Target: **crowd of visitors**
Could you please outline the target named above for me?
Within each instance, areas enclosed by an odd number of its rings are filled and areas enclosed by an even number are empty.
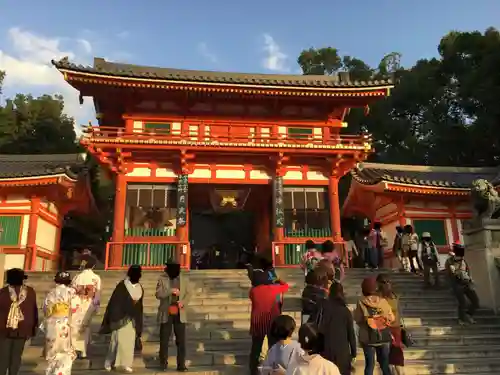
[[[357,345],[361,347],[364,357],[365,375],[373,375],[377,361],[383,375],[402,375],[404,367],[404,348],[412,345],[413,341],[410,333],[406,330],[398,295],[394,292],[389,274],[381,274],[363,279],[361,286],[362,295],[352,312],[347,305],[343,285],[343,269],[330,241],[324,242],[319,249],[312,241],[307,241],[302,264],[305,274],[305,285],[302,295],[302,314],[297,343],[292,338],[296,327],[294,318],[283,314],[277,301],[284,302],[283,295],[289,290],[286,283],[268,275],[275,274],[270,264],[248,273],[253,282],[250,294],[252,305],[251,331],[254,343],[250,355],[250,373],[266,375],[298,375],[302,374],[343,375],[351,374],[357,355]],[[458,301],[458,315],[460,324],[474,323],[473,317],[479,303],[464,255],[464,245],[454,244],[445,266],[451,288]],[[430,285],[430,271],[432,270],[438,285],[437,252],[429,233],[424,233],[420,242],[414,235],[410,226],[397,230],[403,252],[395,253],[400,257],[402,270],[412,269],[403,267],[405,257],[408,265],[411,259],[417,259],[416,264],[423,264],[425,286]],[[378,249],[385,246],[380,228],[376,226],[373,232],[367,233],[368,252],[373,256],[371,262],[382,257]],[[262,341],[267,337],[270,348],[266,355],[262,355]],[[259,365],[259,355],[264,358]],[[267,275],[260,279],[255,275]]]
[[[250,333],[252,340],[249,359],[250,375],[299,375],[303,374],[346,375],[351,373],[359,345],[364,353],[365,375],[372,375],[377,361],[384,375],[401,374],[404,367],[404,348],[412,344],[411,335],[406,331],[398,297],[387,274],[381,274],[364,279],[361,286],[362,295],[352,312],[347,305],[343,285],[344,275],[343,260],[331,241],[326,241],[319,247],[309,240],[303,262],[305,285],[302,295],[302,313],[297,342],[292,339],[297,328],[294,318],[283,313],[284,297],[290,286],[278,278],[272,262],[263,257],[255,256],[247,271],[252,285],[249,294],[251,305]],[[0,375],[18,375],[26,341],[42,330],[45,336],[44,354],[47,375],[70,375],[74,360],[87,358],[91,335],[90,324],[100,306],[101,278],[93,271],[96,261],[91,254],[84,254],[78,274],[72,279],[68,272],[58,272],[55,277],[55,285],[46,295],[43,305],[43,318],[39,319],[35,290],[25,284],[27,277],[22,269],[7,270],[6,286],[0,289],[0,370]],[[104,365],[106,371],[118,368],[127,373],[133,372],[134,353],[142,350],[143,306],[144,289],[140,282],[142,275],[141,266],[131,266],[125,278],[117,284],[109,300],[99,333],[112,335]],[[177,350],[176,371],[186,372],[186,337],[187,309],[192,293],[189,281],[176,262],[168,262],[159,277],[155,294],[159,302],[157,317],[160,329],[159,364],[165,371],[168,367],[168,347],[170,336],[174,333]],[[479,303],[467,263],[464,258],[465,248],[455,243],[445,265],[449,283],[458,303],[459,324],[472,324]],[[411,229],[406,227],[398,232],[401,237],[401,251],[395,250],[402,262],[416,257],[422,265],[425,283],[430,283],[429,270],[436,276],[437,253],[429,233],[424,233],[420,242]],[[386,244],[379,226],[369,233],[369,251],[380,259],[379,247]]]

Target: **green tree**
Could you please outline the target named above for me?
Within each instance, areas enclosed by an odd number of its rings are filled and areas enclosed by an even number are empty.
[[[3,81],[5,77],[5,73],[4,71],[0,71],[0,94],[1,96],[2,92]]]
[[[0,153],[38,154],[45,153],[69,153],[78,151],[74,127],[74,119],[63,113],[64,105],[63,98],[59,96],[42,95],[36,98],[30,95],[18,94],[12,99],[8,99],[4,107],[0,109]]]
[[[497,102],[500,94],[500,34],[496,29],[490,28],[483,32],[451,32],[442,38],[438,46],[439,58],[418,60],[412,68],[401,67],[401,54],[394,52],[383,57],[376,69],[372,69],[362,61],[348,56],[340,57],[337,50],[331,47],[305,50],[299,55],[298,62],[305,74],[333,74],[341,70],[350,72],[351,80],[379,79],[388,75],[396,76],[397,84],[390,97],[371,105],[369,115],[365,116],[362,109],[352,109],[347,118],[349,126],[346,130],[349,134],[367,130],[374,135],[376,154],[370,157],[374,160],[396,163],[471,166],[498,165],[500,161],[500,133],[497,128],[500,121],[500,107]]]

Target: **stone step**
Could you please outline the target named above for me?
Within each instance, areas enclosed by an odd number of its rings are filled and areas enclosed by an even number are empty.
[[[462,327],[455,325],[434,327],[430,326],[413,327],[408,328],[412,335],[418,342],[417,346],[421,346],[420,342],[427,342],[424,340],[437,340],[436,342],[441,339],[451,341],[456,338],[457,342],[466,342],[470,337],[475,338],[485,337],[485,339],[490,336],[495,337],[500,336],[500,325],[496,324],[492,325],[471,325]],[[202,342],[215,341],[240,340],[249,339],[249,334],[247,329],[228,328],[215,330],[208,327],[188,325],[187,330],[187,339],[191,342],[204,341]],[[146,342],[157,342],[159,339],[159,331],[157,325],[145,327],[143,334],[143,340]],[[109,342],[109,335],[101,335],[97,333],[99,326],[93,326],[92,342],[95,343]],[[32,340],[32,346],[43,345],[43,334],[40,334]]]
[[[432,366],[414,363],[405,367],[405,375],[445,375],[449,374],[464,375],[487,375],[498,374],[495,365],[487,367],[492,371],[484,372],[470,372],[478,368],[483,368],[484,366],[465,367],[459,363],[455,364],[448,364]],[[241,375],[248,371],[246,366],[234,365],[227,365],[223,366],[202,366],[190,367],[186,375]],[[134,372],[135,375],[151,375],[161,373],[179,374],[175,370],[174,365],[166,372],[159,372],[159,368],[137,369]],[[355,364],[355,373],[359,374],[363,373],[364,366],[363,361]],[[102,369],[90,369],[92,375],[108,375],[110,374]],[[71,374],[79,374],[88,373],[89,369],[79,369],[74,367]],[[44,370],[38,371],[34,371],[30,370],[26,371],[22,369],[19,374],[29,374],[38,373],[43,374]],[[375,368],[374,375],[382,375],[379,368]]]
[[[436,348],[449,346],[458,347],[485,346],[492,345],[490,346],[500,345],[500,329],[497,333],[489,334],[474,334],[466,335],[450,334],[437,336],[419,335],[412,332],[415,343],[412,349],[427,348]],[[188,347],[192,352],[217,351],[228,352],[232,350],[247,350],[251,344],[251,339],[246,331],[243,336],[241,334],[236,337],[225,337],[215,334],[211,340],[204,337],[199,337],[195,334],[188,333],[187,337]],[[109,341],[109,336],[102,336],[92,342],[92,349],[95,353],[96,350],[100,351]],[[28,347],[31,348],[39,348],[44,345],[44,341],[42,337],[38,337],[32,340]],[[147,337],[143,342],[154,345],[159,343],[159,336]]]
[[[500,347],[496,346],[491,346],[485,347],[481,346],[472,348],[466,347],[456,347],[451,346],[444,348],[420,349],[409,348],[405,350],[405,358],[410,366],[413,361],[423,362],[422,364],[437,362],[443,365],[449,362],[462,361],[467,360],[467,366],[470,366],[472,357],[480,365],[485,365],[492,361],[498,361],[500,357]],[[199,352],[188,355],[187,366],[194,366],[229,365],[237,364],[242,365],[246,365],[248,361],[248,353],[249,348],[238,351],[232,349],[229,353],[217,352]],[[142,355],[137,355],[134,361],[134,368],[147,368],[158,364],[158,345],[145,345],[143,350]],[[41,355],[40,348],[27,348],[23,357],[23,369],[29,368],[34,371],[38,371],[46,367]],[[98,353],[91,353],[88,360],[76,361],[74,367],[86,369],[102,369],[106,352],[103,347]],[[175,364],[175,347],[172,347],[170,351],[169,363]],[[357,359],[363,361],[363,354],[359,349]],[[485,366],[481,371],[487,370]]]

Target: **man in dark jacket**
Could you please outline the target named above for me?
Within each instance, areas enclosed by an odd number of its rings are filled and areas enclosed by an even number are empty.
[[[28,339],[35,336],[38,325],[38,310],[36,300],[36,294],[33,288],[23,284],[27,278],[23,270],[15,268],[7,271],[6,276],[7,285],[0,290],[0,375],[17,375],[20,369],[22,356],[25,344]]]
[[[341,375],[350,375],[352,368],[352,363],[356,356],[356,338],[352,314],[346,304],[343,287],[340,283],[333,283],[329,291],[329,298],[319,301],[319,305],[315,316],[311,317],[311,321],[314,321],[318,325],[320,333],[324,339],[324,345],[322,355],[324,358],[336,364],[340,371]]]
[[[160,324],[160,364],[166,371],[168,367],[168,346],[170,338],[173,332],[175,336],[175,341],[177,348],[177,371],[182,372],[187,372],[186,362],[186,332],[187,314],[186,310],[192,293],[189,281],[188,274],[181,272],[181,268],[179,263],[170,260],[166,265],[164,272],[159,278],[156,288],[155,296],[160,302],[158,310],[158,321]]]

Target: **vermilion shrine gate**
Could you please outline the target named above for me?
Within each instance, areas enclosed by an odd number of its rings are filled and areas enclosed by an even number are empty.
[[[108,245],[107,268],[120,268],[136,262],[146,267],[160,267],[169,257],[176,256],[186,268],[190,266],[191,252],[210,253],[228,245],[274,252],[276,266],[294,265],[297,261],[296,244],[301,244],[308,238],[318,241],[329,239],[342,245],[338,191],[338,180],[372,151],[370,135],[340,135],[341,129],[347,126],[343,119],[351,107],[366,107],[389,94],[394,84],[390,81],[352,82],[347,73],[330,76],[273,75],[193,71],[119,64],[96,58],[93,67],[77,66],[66,59],[52,62],[68,82],[84,96],[93,96],[100,126],[89,126],[81,142],[114,176],[116,184],[113,237]]]

